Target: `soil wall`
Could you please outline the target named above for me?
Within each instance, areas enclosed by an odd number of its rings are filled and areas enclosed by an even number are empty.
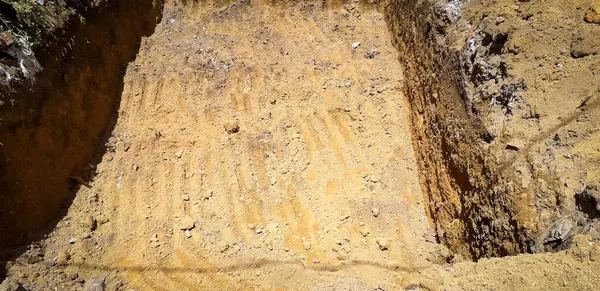
[[[515,254],[530,250],[530,237],[516,217],[519,212],[519,202],[514,188],[497,172],[497,166],[481,143],[487,136],[478,115],[470,106],[463,69],[465,62],[461,55],[463,47],[452,46],[442,29],[461,16],[452,14],[451,7],[435,6],[455,3],[446,1],[442,4],[431,1],[410,0],[406,1],[392,0],[388,4],[386,13],[389,27],[393,34],[395,43],[400,53],[400,59],[405,69],[405,92],[411,105],[412,126],[414,145],[421,168],[421,180],[426,198],[429,214],[436,229],[438,239],[455,251],[467,257],[474,258]]]
[[[45,37],[50,41],[35,53],[43,70],[35,76],[26,76],[9,84],[1,91],[0,156],[0,245],[4,246],[22,243],[51,220],[57,217],[63,204],[68,203],[72,188],[87,184],[94,171],[94,165],[90,164],[108,126],[122,90],[122,81],[125,65],[135,57],[141,37],[151,34],[161,15],[162,9],[160,1],[108,1],[95,4],[74,3],[71,8],[75,12],[65,24],[53,32],[55,37]]]

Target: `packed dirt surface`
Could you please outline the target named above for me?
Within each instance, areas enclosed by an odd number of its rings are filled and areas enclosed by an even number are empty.
[[[91,162],[81,174],[68,177],[78,187],[62,216],[43,232],[45,238],[32,242],[5,263],[7,274],[0,290],[58,290],[285,290],[516,290],[594,290],[600,283],[600,210],[598,146],[599,51],[597,39],[600,5],[593,1],[431,1],[403,0],[375,1],[252,1],[167,1],[162,8],[162,18],[151,36],[143,38],[134,61],[128,64],[117,108],[96,163]],[[93,73],[91,65],[75,86],[94,91],[86,82]],[[38,218],[24,221],[33,225],[41,223]],[[63,201],[47,194],[53,203]]]

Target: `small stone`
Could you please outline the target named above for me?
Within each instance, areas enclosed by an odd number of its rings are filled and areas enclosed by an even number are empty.
[[[574,58],[582,58],[591,55],[597,55],[600,51],[600,43],[597,41],[600,37],[600,32],[590,31],[580,31],[576,36],[571,45],[571,56]]]
[[[302,244],[305,250],[310,250],[311,248],[311,243],[308,241],[304,241],[303,244]]]
[[[92,216],[86,216],[82,222],[81,223],[82,226],[87,229],[91,231],[95,230],[96,226],[96,222]]]
[[[229,123],[225,123],[224,126],[225,129],[228,134],[233,134],[239,132],[240,128],[239,124],[236,122],[227,122]]]
[[[11,277],[7,277],[0,285],[0,290],[12,291],[16,291],[25,290],[17,280]]]
[[[87,280],[84,286],[83,290],[86,291],[104,291],[106,287],[105,280],[105,278],[93,278],[88,280]]]
[[[222,253],[227,251],[230,247],[230,245],[226,243],[222,243],[219,247],[219,251]]]
[[[370,210],[372,210],[372,213],[374,217],[378,217],[380,213],[380,210],[377,208],[374,207]]]
[[[255,224],[250,223],[246,226],[251,230],[255,230],[256,226]]]
[[[68,279],[72,281],[75,281],[78,277],[78,273],[69,273],[67,276]]]
[[[76,238],[71,238],[69,241],[70,244],[74,244],[77,240]]]
[[[14,37],[12,35],[9,31],[4,31],[6,32],[0,32],[0,50],[3,50],[8,47],[14,43],[15,43]]]
[[[392,261],[388,261],[385,265],[388,269],[397,270],[399,267],[399,262],[394,260],[390,260]]]
[[[212,190],[208,190],[204,192],[202,196],[203,199],[206,200],[210,199],[214,195],[214,191]]]
[[[178,228],[181,230],[189,230],[194,228],[195,227],[195,223],[193,219],[192,218],[188,216],[185,216],[180,219]]]
[[[181,158],[183,156],[183,152],[181,151],[177,151],[175,154],[175,155],[177,158]]]
[[[150,239],[150,242],[157,242],[159,241],[158,237],[158,233],[157,235],[156,233],[152,235]]]
[[[377,238],[377,245],[379,246],[380,250],[385,251],[383,250],[388,250],[390,246],[390,243],[388,239],[382,238]]]
[[[190,199],[188,195],[185,195],[182,197],[184,201],[189,201]]]
[[[351,86],[352,85],[351,81],[347,80],[346,82],[345,80],[344,86],[347,88]]]
[[[191,238],[192,236],[191,232],[190,230],[186,230],[185,229],[184,234],[186,237],[187,238]]]
[[[359,47],[360,46],[360,42],[355,42],[352,44],[352,48],[355,49]]]
[[[590,11],[585,15],[584,20],[585,21],[588,23],[600,24],[600,13],[599,13],[592,9],[590,9]]]
[[[67,265],[68,261],[70,257],[70,255],[65,251],[59,251],[56,258],[56,262],[57,264],[62,266]]]
[[[98,225],[102,225],[108,222],[109,221],[108,217],[104,216],[106,215],[101,214],[97,216],[96,217],[95,219]]]

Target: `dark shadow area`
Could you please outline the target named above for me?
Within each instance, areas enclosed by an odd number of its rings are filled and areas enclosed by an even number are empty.
[[[15,100],[12,105],[0,107],[0,207],[0,283],[4,278],[4,260],[17,257],[26,250],[26,243],[41,239],[51,231],[64,215],[71,204],[77,189],[92,179],[97,165],[105,151],[104,141],[114,129],[123,86],[123,79],[127,66],[137,55],[142,37],[151,35],[162,18],[163,1],[144,0],[140,1],[105,1],[98,6],[76,3],[72,7],[79,13],[74,15],[65,28],[57,31],[44,50],[35,52],[44,70],[36,76],[35,83],[23,82],[14,86],[10,92],[1,92],[3,99]]]
[[[600,211],[598,202],[600,197],[597,186],[593,185],[588,185],[585,189],[575,194],[575,201],[578,210],[586,214],[589,219],[593,219],[600,218]]]

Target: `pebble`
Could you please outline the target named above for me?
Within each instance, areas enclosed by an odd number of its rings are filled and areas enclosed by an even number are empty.
[[[76,238],[71,238],[69,241],[70,244],[74,244],[77,240]]]
[[[184,201],[189,201],[190,199],[188,195],[185,195],[182,197]]]
[[[78,277],[78,273],[74,272],[70,273],[68,273],[67,276],[68,279],[72,281],[75,281]]]
[[[226,243],[223,243],[223,244],[219,246],[219,251],[222,253],[227,251],[230,247],[230,245]]]
[[[195,223],[193,219],[191,217],[187,216],[184,217],[183,216],[179,222],[179,227],[177,227],[181,230],[189,230],[194,228],[195,227]]]
[[[108,222],[109,220],[105,215],[101,214],[97,216],[96,217],[95,219],[98,225],[102,225]]]
[[[395,270],[399,268],[400,265],[398,261],[392,260],[390,261],[389,261],[385,264],[387,268]]]
[[[379,246],[380,250],[385,251],[383,250],[388,250],[390,246],[390,243],[388,239],[382,238],[377,238],[377,245]]]
[[[88,216],[81,222],[82,226],[91,231],[95,230],[96,226],[96,222],[92,216]]]
[[[236,122],[229,122],[224,124],[225,131],[229,134],[233,134],[239,132],[240,128],[239,124]]]
[[[191,232],[189,231],[191,230],[186,230],[185,229],[184,234],[186,237],[187,238],[191,238],[192,236]]]
[[[372,213],[374,217],[378,217],[380,213],[380,210],[377,208],[374,207],[370,210],[372,210]]]
[[[57,255],[56,260],[57,264],[62,266],[67,265],[68,261],[70,257],[68,253],[65,251],[59,251]]]
[[[208,190],[204,192],[203,196],[202,196],[204,200],[208,200],[209,199],[213,196],[214,192],[213,190]]]
[[[255,224],[250,223],[246,226],[251,230],[255,230],[256,226]]]
[[[352,83],[350,82],[352,81],[347,80],[344,84],[344,85],[346,88],[350,87]]]
[[[311,243],[308,241],[304,241],[303,244],[304,249],[306,250],[310,250],[311,248]]]
[[[360,46],[360,42],[355,42],[352,44],[352,48],[355,49]]]

